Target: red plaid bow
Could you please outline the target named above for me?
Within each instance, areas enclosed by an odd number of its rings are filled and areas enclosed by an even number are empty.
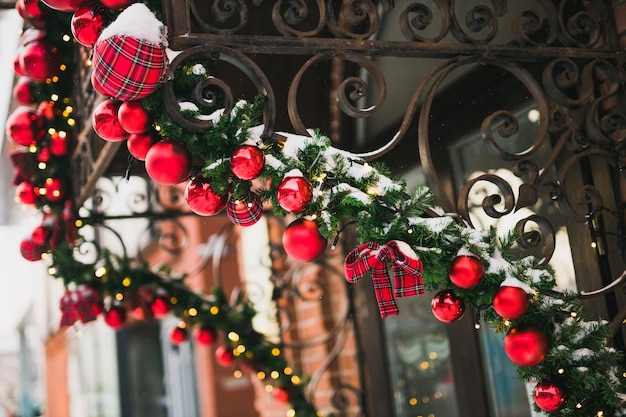
[[[33,174],[33,170],[29,164],[29,158],[32,158],[32,154],[30,154],[27,150],[23,149],[17,149],[9,152],[9,156],[15,170],[15,175],[12,182],[15,186],[24,181],[29,181]]]
[[[62,314],[60,326],[72,326],[78,320],[84,323],[95,320],[102,311],[102,302],[97,292],[92,288],[86,285],[81,285],[75,290],[67,290],[60,301],[60,307]]]
[[[349,252],[344,263],[345,278],[349,282],[354,283],[361,279],[368,271],[372,270],[372,279],[381,317],[392,315],[398,315],[399,311],[394,296],[399,297],[411,296],[424,293],[422,278],[423,263],[404,241],[389,241],[386,245],[381,245],[375,242],[366,243]],[[394,288],[392,292],[392,285],[388,270],[387,260],[391,261],[394,280]]]

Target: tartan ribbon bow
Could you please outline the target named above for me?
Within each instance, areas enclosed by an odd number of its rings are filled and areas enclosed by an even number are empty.
[[[422,278],[423,263],[407,243],[401,241],[393,240],[384,245],[373,242],[363,244],[349,252],[344,263],[344,269],[346,280],[351,283],[355,283],[365,276],[367,272],[371,270],[374,289],[380,313],[382,318],[392,315],[398,315],[399,311],[394,297],[400,297],[411,296],[424,293]],[[387,261],[391,261],[394,283],[393,289]]]
[[[84,323],[95,320],[102,310],[102,303],[99,295],[94,289],[86,285],[80,285],[74,290],[67,290],[64,294],[60,301],[60,307],[62,314],[60,323],[60,327],[71,326],[78,320]]]

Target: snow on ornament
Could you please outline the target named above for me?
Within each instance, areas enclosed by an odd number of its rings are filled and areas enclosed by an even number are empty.
[[[112,23],[104,29],[93,47],[93,67],[92,82],[96,90],[104,95],[127,101],[142,99],[151,94],[160,84],[164,80],[168,67],[166,29],[144,3],[135,3],[124,9]]]

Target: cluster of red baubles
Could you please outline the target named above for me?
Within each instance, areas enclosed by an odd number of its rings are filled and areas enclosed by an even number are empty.
[[[139,160],[145,161],[146,172],[157,183],[167,185],[175,185],[188,180],[185,190],[185,199],[192,212],[202,216],[214,216],[226,208],[227,217],[235,224],[246,227],[254,224],[262,217],[263,205],[259,195],[251,190],[243,197],[235,198],[227,193],[218,193],[211,186],[211,180],[200,173],[190,178],[192,171],[192,156],[182,143],[169,139],[159,140],[159,136],[153,127],[153,116],[142,108],[141,101],[122,101],[114,99],[106,99],[95,108],[92,117],[92,124],[95,131],[100,137],[108,141],[119,141],[126,140],[130,154]],[[312,261],[321,255],[326,249],[327,241],[319,232],[316,222],[306,219],[299,219],[288,226],[284,235],[284,246],[286,251],[298,261]],[[287,176],[277,187],[277,200],[280,206],[291,213],[299,213],[306,209],[313,196],[312,186],[304,176]],[[249,144],[242,144],[235,149],[230,159],[230,167],[233,176],[241,180],[248,181],[255,179],[260,175],[265,165],[265,155],[260,147]]]
[[[507,356],[513,363],[519,366],[537,366],[542,362],[548,351],[549,346],[546,334],[540,329],[533,326],[513,326],[504,337],[504,349]],[[525,290],[516,286],[501,286],[493,296],[493,307],[498,315],[507,320],[516,320],[523,316],[529,305],[529,296]],[[484,267],[478,257],[471,255],[459,255],[451,262],[448,272],[449,279],[455,286],[464,289],[473,288],[479,284],[484,274]],[[463,316],[465,309],[464,301],[449,289],[438,292],[434,297],[431,303],[431,308],[434,316],[442,322],[449,323],[457,321]],[[545,381],[538,384],[534,391],[534,397],[537,404],[544,412],[555,412],[564,407],[566,400],[564,390],[557,384]]]
[[[117,301],[104,308],[102,312],[106,324],[115,330],[121,329],[131,320],[143,320],[162,319],[168,316],[173,307],[170,295],[164,290],[155,291],[142,287],[137,291],[125,296],[122,301]],[[192,335],[197,344],[209,347],[213,345],[217,339],[217,331],[214,327],[207,324],[197,324],[190,332],[190,326],[185,322],[181,322],[169,331],[169,339],[173,345],[178,346],[190,340]],[[226,345],[220,345],[215,348],[215,356],[217,363],[223,366],[230,366],[234,359],[232,350]]]

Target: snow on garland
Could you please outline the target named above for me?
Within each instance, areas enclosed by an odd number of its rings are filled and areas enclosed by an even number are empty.
[[[71,23],[61,14],[41,4],[36,11],[18,2],[18,8],[27,21],[37,21],[37,11],[47,14],[44,41],[59,42],[59,26],[71,24],[72,32],[82,45],[95,48],[104,69],[95,71],[92,81],[97,91],[112,97],[93,111],[94,130],[106,141],[126,140],[131,155],[146,162],[146,169],[157,183],[176,184],[189,179],[185,195],[191,209],[201,215],[214,215],[225,209],[232,222],[245,227],[255,223],[262,214],[261,202],[270,201],[277,215],[297,217],[285,230],[284,248],[293,258],[311,262],[325,252],[329,243],[347,223],[355,225],[361,244],[346,257],[347,279],[354,283],[371,270],[382,316],[399,313],[393,298],[421,294],[425,288],[436,293],[432,302],[433,315],[445,322],[457,321],[468,305],[478,310],[495,331],[505,333],[503,347],[524,381],[538,381],[533,396],[536,408],[555,416],[625,416],[624,369],[618,366],[622,355],[605,344],[612,334],[608,322],[592,320],[575,293],[556,293],[554,274],[533,257],[516,260],[508,255],[515,242],[514,236],[499,239],[494,228],[482,232],[468,227],[449,216],[425,217],[425,212],[437,212],[427,186],[408,193],[405,184],[389,177],[387,167],[370,164],[353,154],[332,147],[329,139],[312,130],[309,137],[280,132],[273,138],[262,137],[263,127],[256,125],[264,102],[262,96],[253,103],[239,102],[229,114],[220,109],[209,116],[200,115],[192,103],[182,100],[179,107],[190,116],[213,121],[212,127],[202,132],[189,132],[177,125],[162,109],[160,82],[175,83],[180,91],[209,76],[207,69],[199,62],[187,62],[171,74],[167,59],[177,53],[166,49],[165,27],[141,2],[128,7],[109,25],[114,11],[86,5],[92,12],[76,11]],[[68,190],[68,141],[72,126],[71,112],[49,97],[59,96],[49,88],[60,87],[67,96],[71,88],[62,83],[30,84],[18,83],[25,101],[7,120],[7,134],[20,148],[12,154],[19,201],[39,208],[43,215],[42,224],[20,248],[25,258],[35,261],[47,255],[50,275],[62,279],[68,289],[61,303],[62,325],[91,321],[101,314],[112,328],[123,327],[128,315],[162,317],[170,313],[179,316],[182,324],[169,335],[173,343],[184,343],[192,328],[198,343],[219,344],[215,352],[220,363],[242,360],[255,370],[279,375],[271,381],[277,398],[290,402],[294,416],[317,416],[317,410],[304,393],[302,378],[290,369],[278,345],[269,342],[249,325],[255,312],[243,298],[231,306],[219,288],[211,294],[191,293],[171,271],[153,271],[147,265],[106,252],[93,264],[80,263],[75,257],[75,247],[84,242],[76,229],[91,219],[78,219]],[[19,76],[37,75],[39,81],[57,77],[57,67],[47,66],[45,75],[36,72],[21,51],[15,68]],[[137,68],[148,82],[141,84],[122,76]],[[87,18],[104,32],[87,32],[78,20]],[[77,10],[67,2],[55,0],[52,8],[66,12]],[[191,166],[193,156],[205,161],[201,168]],[[24,47],[41,40],[26,37]],[[124,55],[123,65],[115,66],[116,58]],[[121,88],[108,89],[111,83],[113,79]],[[106,42],[114,37],[124,42]]]

